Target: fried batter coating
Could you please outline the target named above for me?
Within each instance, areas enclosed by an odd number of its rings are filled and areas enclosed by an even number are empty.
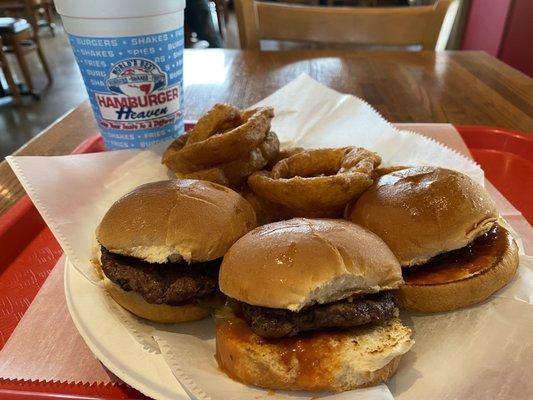
[[[248,180],[248,185],[255,194],[273,203],[281,205],[291,210],[294,216],[319,217],[340,217],[346,204],[354,200],[373,183],[372,175],[373,170],[380,164],[381,159],[377,154],[362,148],[352,147],[339,148],[306,150],[293,155],[278,162],[270,171],[260,171],[251,175]]]
[[[279,148],[279,141],[276,134],[270,131],[270,123],[273,116],[273,108],[265,107],[242,111],[228,104],[217,104],[201,118],[189,132],[176,139],[167,149],[163,155],[162,162],[175,173],[177,177],[207,180],[228,186],[232,188],[237,188],[242,185],[250,174],[263,168],[273,159],[278,156]]]

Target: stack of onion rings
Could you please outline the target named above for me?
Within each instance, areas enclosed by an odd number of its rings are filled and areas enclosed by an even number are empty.
[[[264,107],[245,111],[241,111],[233,106],[226,104],[217,104],[200,119],[192,130],[177,139],[168,147],[163,156],[162,162],[175,173],[177,177],[207,180],[235,188],[240,187],[250,174],[263,168],[272,160],[277,158],[279,150],[279,141],[276,134],[270,131],[270,122],[274,115],[272,107]]]
[[[352,147],[308,150],[301,151],[281,160],[273,166],[271,171],[260,171],[253,174],[248,178],[248,186],[257,196],[291,211],[292,216],[319,217],[337,217],[341,216],[346,205],[355,199],[373,183],[372,174],[374,170],[380,163],[381,159],[377,154],[362,148]]]

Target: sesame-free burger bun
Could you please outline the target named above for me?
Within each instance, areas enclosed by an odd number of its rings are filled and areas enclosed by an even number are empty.
[[[396,372],[402,355],[411,349],[414,343],[411,337],[411,330],[402,324],[399,318],[393,318],[381,325],[368,325],[337,331],[319,331],[300,337],[292,337],[275,340],[266,340],[255,334],[243,319],[234,318],[218,321],[216,335],[216,358],[220,368],[232,378],[247,384],[273,389],[325,391],[344,391],[379,384],[389,379]]]
[[[97,241],[110,252],[133,257],[152,263],[164,263],[170,259],[200,262],[212,260],[221,257],[237,239],[256,226],[256,217],[251,205],[239,194],[228,188],[214,183],[196,180],[175,179],[150,183],[140,186],[122,197],[112,205],[103,218],[96,232]]]
[[[149,303],[143,299],[141,295],[133,291],[125,291],[119,286],[115,284],[106,277],[104,277],[103,282],[105,288],[115,302],[132,313],[138,316],[148,320],[160,323],[167,323],[169,324],[203,319],[209,315],[210,311],[209,307],[203,307],[192,301],[186,303],[181,305],[155,304]]]
[[[464,247],[477,237],[487,232],[496,222],[498,215],[494,202],[483,187],[464,174],[443,168],[425,166],[405,169],[381,176],[347,211],[346,216],[348,220],[367,228],[384,240],[398,259],[404,268],[423,264],[436,255]]]
[[[380,238],[366,229],[345,220],[295,218],[258,227],[241,238],[231,247],[224,257],[219,274],[219,283],[221,291],[230,297],[252,305],[298,311],[307,306],[317,303],[326,303],[342,299],[355,294],[371,293],[399,287],[403,282],[400,265],[390,250]]]
[[[100,278],[104,288],[114,301],[127,310],[138,316],[148,320],[160,323],[176,323],[203,319],[210,314],[210,308],[204,304],[200,307],[196,302],[192,301],[179,305],[155,304],[146,302],[141,295],[133,291],[126,291],[106,277],[102,270],[99,260],[93,260],[93,265],[97,273]],[[215,294],[209,299],[214,307],[220,301]]]
[[[519,259],[517,246],[511,234],[504,228],[497,223],[489,232],[479,237],[467,247],[443,255],[418,268],[409,268],[404,273],[405,284],[395,291],[396,300],[401,308],[423,312],[443,312],[462,308],[482,302],[511,281],[517,270]]]
[[[386,244],[374,234],[364,228],[344,220],[295,218],[262,226],[250,232],[235,243],[224,257],[219,276],[220,290],[233,299],[252,305],[280,309],[286,309],[296,312],[314,304],[329,303],[358,294],[370,293],[397,288],[403,283],[400,265]],[[253,331],[248,322],[232,313],[218,317],[216,336],[216,357],[219,367],[232,378],[243,383],[273,389],[328,391],[343,391],[377,384],[385,381],[395,373],[402,355],[412,347],[411,331],[395,316],[381,324],[331,330],[319,329],[295,336],[272,339],[264,338]]]

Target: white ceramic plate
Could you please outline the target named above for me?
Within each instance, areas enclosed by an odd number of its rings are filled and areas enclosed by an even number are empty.
[[[72,265],[67,258],[65,268],[64,285],[67,304],[70,314],[77,329],[92,352],[108,369],[126,383],[148,396],[156,399],[189,400],[190,398],[173,375],[170,369],[165,362],[162,355],[146,350],[133,338],[122,324],[106,305],[105,293],[103,289],[91,283],[79,272]]]

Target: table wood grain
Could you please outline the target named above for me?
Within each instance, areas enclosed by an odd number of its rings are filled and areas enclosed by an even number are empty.
[[[186,119],[196,119],[217,102],[229,102],[241,107],[247,107],[270,94],[304,72],[331,88],[363,98],[392,122],[472,124],[508,128],[529,133],[533,132],[533,80],[484,52],[375,52],[307,51],[271,52],[224,50],[187,50],[184,59],[185,115]],[[86,138],[96,133],[97,128],[88,102],[84,102],[15,153],[17,155],[60,155],[69,153]],[[4,160],[0,165],[0,215],[6,212],[25,192]]]

